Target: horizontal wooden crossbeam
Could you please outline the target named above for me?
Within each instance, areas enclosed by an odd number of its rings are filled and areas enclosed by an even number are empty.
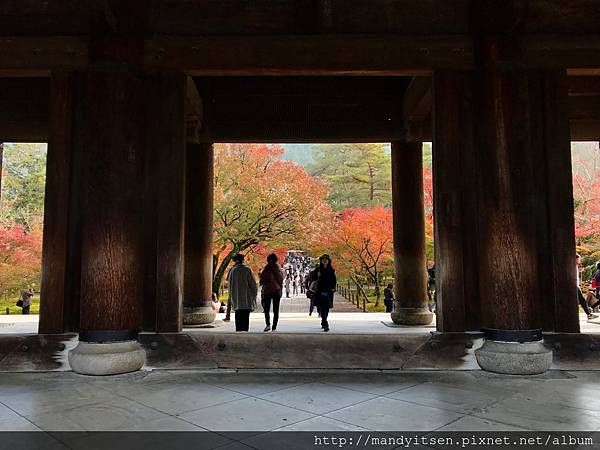
[[[442,35],[320,34],[315,35],[241,36],[156,36],[143,39],[144,52],[143,64],[145,68],[182,70],[193,76],[208,75],[367,75],[413,76],[428,75],[435,69],[470,69],[473,65],[472,37],[465,34]],[[5,36],[0,38],[0,75],[16,76],[27,71],[70,70],[84,69],[88,63],[88,36]],[[543,35],[527,36],[524,45],[522,62],[533,68],[566,68],[593,71],[600,66],[600,35]]]

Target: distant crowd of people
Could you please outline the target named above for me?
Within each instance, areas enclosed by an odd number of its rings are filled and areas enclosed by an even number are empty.
[[[266,264],[260,271],[258,285],[250,267],[244,263],[245,258],[243,254],[238,254],[233,257],[234,265],[228,275],[229,303],[230,307],[235,313],[235,323],[236,331],[248,331],[250,313],[257,308],[257,299],[260,285],[261,303],[263,308],[265,320],[265,332],[277,330],[279,318],[279,309],[284,290],[288,299],[292,295],[303,293],[310,299],[309,316],[316,307],[321,318],[321,329],[327,333],[330,329],[328,319],[330,309],[333,305],[333,299],[337,284],[336,274],[329,255],[322,255],[313,269],[309,268],[311,261],[308,257],[289,256],[282,267],[276,254],[268,255]],[[271,323],[271,306],[273,310],[273,319]],[[230,320],[226,315],[225,320]]]
[[[300,295],[305,294],[307,289],[306,285],[306,281],[310,274],[311,270],[310,264],[312,260],[310,256],[300,256],[291,254],[286,257],[286,260],[283,266],[285,294],[287,298]]]

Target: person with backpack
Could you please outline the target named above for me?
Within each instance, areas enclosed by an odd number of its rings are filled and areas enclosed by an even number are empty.
[[[262,288],[262,304],[264,312],[266,325],[263,332],[274,331],[277,329],[279,314],[280,301],[282,296],[283,280],[283,273],[278,262],[278,258],[276,254],[270,254],[267,258],[267,263],[260,273],[260,284]],[[270,312],[271,302],[273,305],[273,325],[271,330]]]
[[[335,270],[332,266],[330,255],[324,254],[319,259],[319,264],[310,277],[312,281],[308,287],[311,292],[315,303],[320,309],[322,331],[329,332],[329,328],[328,317],[329,311],[333,306],[333,297],[336,290],[337,282]]]
[[[316,276],[316,267],[314,271],[309,271],[306,275],[304,279],[305,289],[307,298],[310,300],[309,311],[309,316],[311,316],[316,306],[318,314],[320,318],[320,306],[316,303],[313,289],[316,289],[316,283],[312,283],[317,280],[313,278]]]

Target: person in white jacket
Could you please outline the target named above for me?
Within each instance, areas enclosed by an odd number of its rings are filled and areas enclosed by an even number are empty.
[[[231,307],[235,312],[235,319],[236,331],[249,331],[249,320],[250,312],[256,308],[256,301],[258,289],[254,275],[250,267],[244,264],[244,255],[238,254],[233,257],[235,264],[229,273],[228,278],[229,302],[231,303]]]

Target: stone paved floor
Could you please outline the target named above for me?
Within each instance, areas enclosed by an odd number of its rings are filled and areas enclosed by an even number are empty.
[[[0,373],[0,430],[94,431],[105,430],[172,430],[247,431],[251,434],[272,430],[341,431],[363,430],[384,431],[410,430],[415,431],[479,431],[544,430],[585,431],[600,430],[600,385],[598,372],[569,372],[551,371],[542,376],[524,377],[495,375],[479,371],[455,372],[430,371],[397,373],[383,372],[257,372],[143,371],[132,374],[110,377],[87,377],[71,373]]]

